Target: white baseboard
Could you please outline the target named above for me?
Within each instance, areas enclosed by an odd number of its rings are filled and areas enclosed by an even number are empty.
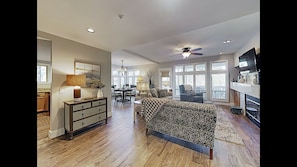
[[[49,138],[51,139],[61,136],[65,134],[65,129],[63,128],[61,129],[60,129],[53,131],[49,130],[48,135]]]

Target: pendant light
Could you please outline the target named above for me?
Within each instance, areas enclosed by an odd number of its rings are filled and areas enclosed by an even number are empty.
[[[123,76],[124,74],[127,70],[123,65],[123,60],[121,60],[122,64],[120,71]]]

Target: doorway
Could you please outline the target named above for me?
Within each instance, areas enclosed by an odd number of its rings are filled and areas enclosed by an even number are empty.
[[[48,132],[50,129],[50,115],[51,106],[50,108],[51,102],[51,94],[52,72],[52,58],[51,54],[52,48],[52,41],[44,38],[37,37],[37,74],[36,78],[37,84],[37,120],[38,136],[37,140],[41,137],[46,137],[48,136]],[[42,131],[39,130],[41,129]]]
[[[172,92],[172,79],[171,75],[172,73],[172,69],[170,68],[163,68],[159,69],[159,84],[161,89],[167,89],[167,91]]]

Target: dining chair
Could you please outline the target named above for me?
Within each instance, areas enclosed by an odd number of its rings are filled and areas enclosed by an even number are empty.
[[[120,98],[121,100],[122,97],[122,93],[117,91],[115,91],[116,87],[116,85],[112,85],[111,87],[112,97],[114,100],[114,102],[118,102]]]
[[[132,89],[132,90],[125,93],[125,98],[128,97],[131,104],[132,98],[133,96],[135,99],[136,93],[136,87],[138,86],[134,85],[130,85],[130,89]]]

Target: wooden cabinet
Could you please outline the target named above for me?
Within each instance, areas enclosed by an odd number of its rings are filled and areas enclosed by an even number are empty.
[[[76,101],[64,101],[65,127],[65,131],[68,136],[69,139],[72,139],[75,132],[88,128],[99,123],[100,123],[105,120],[106,125],[107,123],[107,97],[104,97],[100,98],[95,98],[86,100],[82,100],[78,102]]]
[[[234,95],[233,93],[234,97],[234,105],[236,106],[240,106],[240,92],[239,92],[235,90],[234,91]]]
[[[38,93],[37,94],[37,112],[49,111],[49,92],[40,92]]]

